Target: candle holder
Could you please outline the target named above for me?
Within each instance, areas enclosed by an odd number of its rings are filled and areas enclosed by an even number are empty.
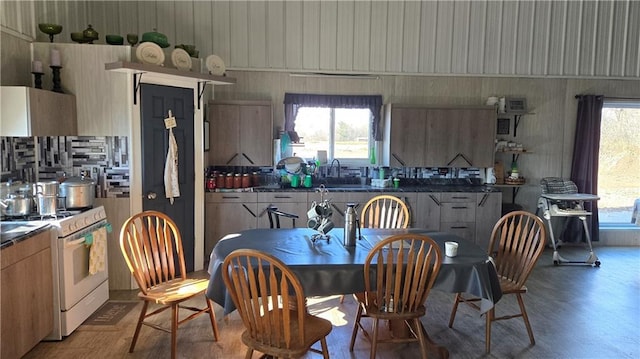
[[[32,72],[32,73],[34,76],[34,82],[35,88],[40,89],[42,89],[42,76],[45,74],[41,72]]]
[[[52,70],[53,74],[53,91],[59,93],[64,93],[62,90],[61,86],[60,71],[62,68],[62,66],[49,66]]]

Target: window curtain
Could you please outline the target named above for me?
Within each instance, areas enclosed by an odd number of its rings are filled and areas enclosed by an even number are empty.
[[[374,140],[378,141],[382,140],[382,123],[381,118],[382,96],[378,95],[327,95],[305,94],[285,93],[284,102],[284,111],[285,119],[284,130],[288,132],[293,142],[299,142],[299,138],[295,130],[295,120],[298,110],[301,106],[310,107],[354,108],[369,108],[372,114],[372,133]]]
[[[603,95],[577,95],[578,103],[576,129],[570,179],[575,183],[580,193],[597,194],[598,184],[598,166],[601,126],[601,116],[604,99]],[[585,209],[592,213],[587,220],[589,226],[592,241],[599,241],[599,225],[597,201],[585,202]],[[568,229],[567,237],[585,241],[584,231],[580,220],[575,220]]]

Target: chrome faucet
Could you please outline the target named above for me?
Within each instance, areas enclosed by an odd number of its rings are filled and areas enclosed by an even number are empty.
[[[332,172],[332,167],[333,169],[334,162],[337,162],[337,178],[340,178],[340,166],[341,168],[340,162],[338,159],[334,158],[332,161],[328,170],[328,175],[330,176]]]

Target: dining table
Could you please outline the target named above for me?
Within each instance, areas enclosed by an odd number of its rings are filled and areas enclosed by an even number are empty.
[[[225,287],[222,277],[222,267],[226,256],[237,249],[254,249],[270,254],[284,262],[299,279],[307,297],[357,293],[365,291],[364,276],[364,265],[367,255],[377,243],[393,235],[412,233],[427,235],[435,241],[442,251],[441,266],[432,289],[452,293],[464,292],[480,298],[480,308],[482,313],[491,309],[500,299],[502,294],[498,277],[492,259],[483,248],[454,234],[416,228],[398,229],[384,229],[362,228],[355,246],[343,246],[344,232],[342,228],[335,228],[325,236],[319,236],[317,231],[306,228],[290,228],[288,229],[251,229],[228,234],[218,241],[211,252],[208,270],[210,277],[209,285],[206,293],[207,297],[224,308],[225,315],[235,310],[235,306]],[[458,242],[457,256],[453,257],[445,256],[445,244],[448,240]],[[441,357],[448,357],[447,350],[432,343]]]

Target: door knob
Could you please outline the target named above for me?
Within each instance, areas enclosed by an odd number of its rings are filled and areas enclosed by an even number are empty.
[[[156,199],[157,195],[155,192],[149,191],[146,195],[147,199],[152,200]]]

